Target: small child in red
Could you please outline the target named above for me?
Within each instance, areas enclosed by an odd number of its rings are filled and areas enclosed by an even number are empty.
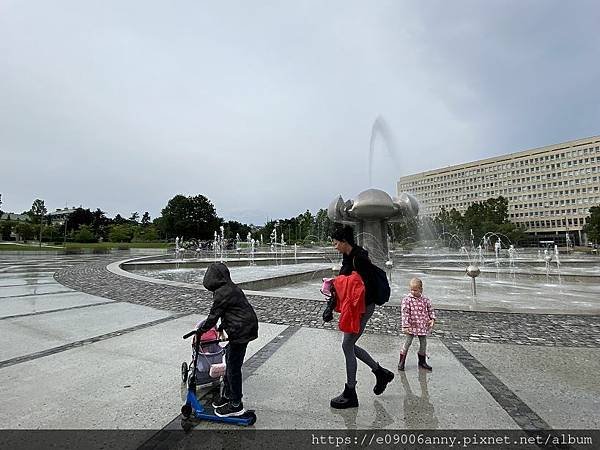
[[[402,300],[401,306],[402,322],[402,332],[407,335],[400,353],[400,358],[398,366],[399,372],[404,370],[406,355],[415,336],[418,336],[420,345],[418,353],[419,367],[431,371],[433,368],[426,363],[426,347],[427,343],[426,338],[433,327],[435,320],[435,313],[430,299],[422,295],[423,289],[423,282],[418,278],[412,278],[409,283],[410,293],[405,296]]]

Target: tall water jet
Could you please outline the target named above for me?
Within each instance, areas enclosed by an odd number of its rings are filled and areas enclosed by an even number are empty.
[[[328,216],[332,221],[355,226],[358,244],[367,249],[373,262],[380,267],[384,267],[389,258],[389,250],[387,230],[389,222],[397,222],[417,216],[419,209],[417,200],[409,194],[405,193],[393,198],[381,189],[370,188],[358,194],[355,200],[345,200],[340,196],[333,200],[328,207]],[[379,135],[385,142],[389,154],[396,162],[394,150],[395,145],[389,128],[382,117],[378,116],[375,121],[371,131],[369,155],[369,186],[372,186],[372,165],[376,139]]]
[[[369,187],[373,186],[372,181],[372,170],[373,156],[375,149],[375,145],[378,136],[385,142],[386,148],[390,157],[393,159],[397,166],[399,166],[397,159],[395,150],[396,146],[393,136],[385,120],[380,116],[378,116],[372,126],[370,141],[369,162]]]

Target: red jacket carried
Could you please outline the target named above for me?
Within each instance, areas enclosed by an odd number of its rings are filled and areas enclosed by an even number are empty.
[[[357,272],[353,272],[349,275],[340,275],[334,278],[334,285],[336,296],[336,305],[335,310],[341,314],[339,320],[339,329],[344,332],[356,334],[360,332],[360,320],[362,315],[365,311],[365,287],[361,277]]]

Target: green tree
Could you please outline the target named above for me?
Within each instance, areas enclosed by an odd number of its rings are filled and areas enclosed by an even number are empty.
[[[76,231],[83,225],[89,226],[93,224],[94,220],[94,213],[91,212],[90,209],[84,209],[80,207],[74,210],[68,217],[67,222],[67,231]]]
[[[230,239],[234,239],[238,233],[240,237],[245,242],[247,235],[251,230],[251,226],[235,221],[231,220],[224,223],[225,238]]]
[[[150,224],[151,220],[149,213],[146,210],[143,215],[141,221],[142,226],[147,226]]]
[[[40,199],[35,199],[32,205],[31,212],[31,216],[36,218],[39,225],[39,245],[41,248],[42,238],[43,222],[43,218],[47,212],[47,208],[45,206],[44,201]]]
[[[3,220],[1,221],[0,222],[0,239],[8,241],[9,239],[10,241],[12,231],[16,223],[10,220]]]
[[[158,229],[153,225],[149,225],[145,226],[139,226],[135,228],[133,237],[132,242],[148,242],[157,241],[159,238]]]
[[[589,209],[590,215],[586,224],[582,230],[587,234],[589,240],[594,243],[600,243],[600,205],[598,206],[594,206]]]
[[[135,228],[128,224],[112,224],[109,229],[109,238],[111,242],[129,242],[133,239]]]
[[[74,233],[73,238],[75,242],[86,243],[97,242],[97,239],[89,225],[83,225]]]
[[[120,225],[127,224],[128,222],[128,220],[124,218],[119,214],[117,214],[112,221],[113,224]]]
[[[203,195],[191,196],[177,195],[168,201],[168,205],[161,211],[163,220],[162,225],[167,236],[183,236],[187,238],[196,238],[202,240],[212,239],[214,231],[224,222],[217,215],[214,207],[210,200]]]
[[[136,225],[139,218],[139,213],[137,212],[133,212],[128,220]]]
[[[106,216],[104,212],[98,208],[92,214],[92,229],[94,234],[96,238],[100,238],[106,239],[108,226],[109,226],[111,221]]]
[[[334,228],[334,222],[329,219],[327,209],[321,209],[316,213],[315,219],[317,230],[317,234],[320,242],[325,242],[329,241]]]
[[[486,232],[500,232],[501,226],[508,223],[508,201],[505,197],[500,196],[496,198],[491,198],[484,201],[471,204],[467,209],[463,217],[463,237],[470,239],[471,231],[475,242],[479,242]]]
[[[32,239],[35,235],[35,231],[33,227],[30,223],[20,221],[16,223],[15,227],[15,231],[19,236],[23,240],[27,241]]]

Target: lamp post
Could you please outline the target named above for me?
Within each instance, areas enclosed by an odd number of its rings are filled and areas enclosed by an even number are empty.
[[[68,216],[65,217],[64,228],[64,232],[63,247],[67,248],[66,247],[66,240],[67,228]]]

